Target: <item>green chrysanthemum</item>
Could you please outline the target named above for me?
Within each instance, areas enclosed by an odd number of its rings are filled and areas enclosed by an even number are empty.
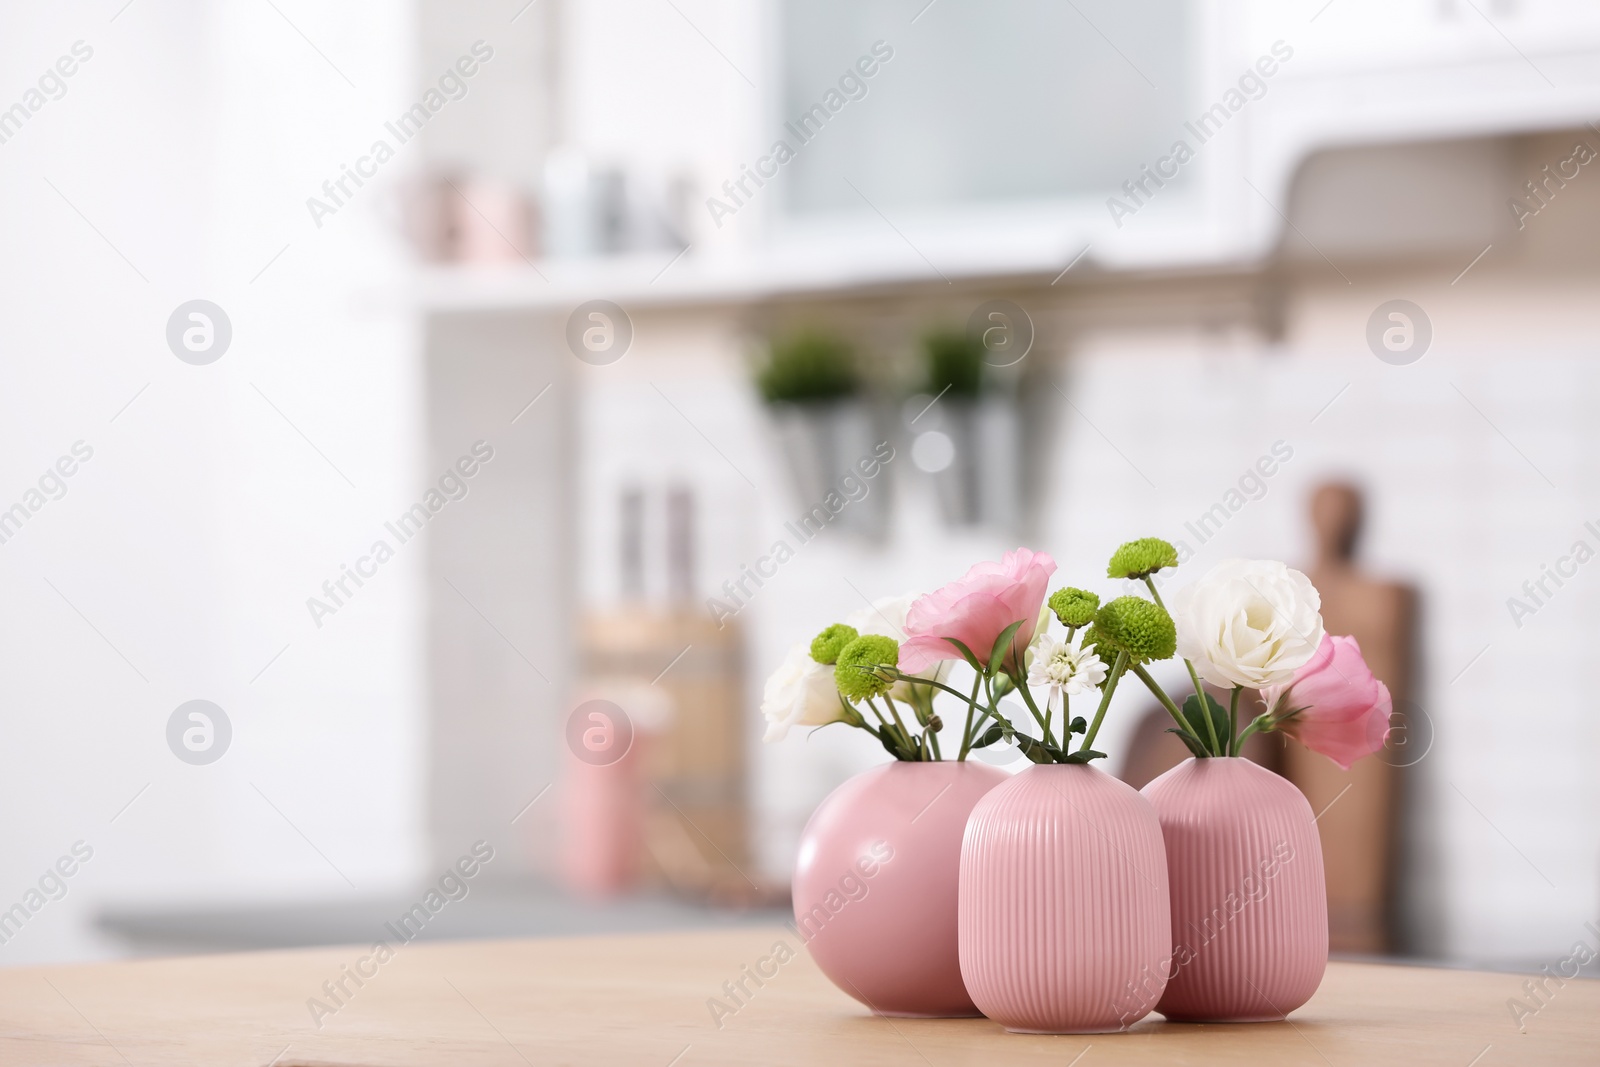
[[[857,629],[845,624],[837,623],[827,627],[814,638],[810,646],[810,653],[813,660],[820,664],[829,665],[835,664],[841,651],[859,636]]]
[[[1167,541],[1157,538],[1143,538],[1125,543],[1114,552],[1108,564],[1108,577],[1141,579],[1164,568],[1178,566],[1177,550]]]
[[[835,684],[840,693],[852,702],[886,692],[894,683],[894,679],[884,672],[883,668],[898,666],[899,644],[894,639],[880,635],[866,635],[855,638],[839,652],[834,671]]]
[[[1097,688],[1102,690],[1110,682],[1117,657],[1117,650],[1108,640],[1104,640],[1096,627],[1092,623],[1083,633],[1078,646],[1083,650],[1093,652],[1104,663],[1107,672],[1106,677]]]
[[[1091,623],[1100,604],[1100,598],[1094,593],[1074,587],[1065,587],[1054,592],[1050,597],[1048,603],[1058,620],[1066,627],[1080,627]]]
[[[1134,596],[1122,596],[1101,607],[1095,618],[1095,631],[1097,635],[1097,648],[1111,647],[1128,652],[1131,661],[1140,663],[1171,658],[1176,652],[1176,632],[1173,620],[1167,611],[1153,602]]]

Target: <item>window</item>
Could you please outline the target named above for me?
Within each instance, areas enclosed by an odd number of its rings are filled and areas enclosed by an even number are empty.
[[[883,209],[935,210],[997,202],[1105,197],[1145,163],[1165,153],[1182,129],[1194,61],[1194,17],[1186,0],[938,0],[918,16],[916,5],[840,0],[781,0],[782,93],[780,122],[799,124],[880,40],[893,54],[873,75],[830,99],[846,101],[800,144],[785,171],[785,209],[791,217],[862,210],[860,193]]]

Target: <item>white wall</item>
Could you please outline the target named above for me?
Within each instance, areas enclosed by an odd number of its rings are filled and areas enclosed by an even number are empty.
[[[45,905],[0,952],[0,964],[98,955],[112,949],[87,926],[99,906],[295,896],[348,899],[406,878],[420,858],[419,684],[412,636],[419,609],[420,554],[402,554],[318,630],[304,601],[370,544],[385,518],[422,491],[412,469],[420,438],[416,369],[405,321],[356,298],[396,272],[391,183],[408,164],[403,156],[318,230],[304,201],[366,148],[409,92],[409,22],[397,6],[239,2],[10,6],[0,18],[0,97],[8,105],[77,39],[94,48],[60,100],[49,102],[0,148],[0,288],[0,499],[8,506],[80,438],[95,450],[62,499],[44,506],[0,551],[0,671],[7,742],[0,750],[0,807],[11,814],[0,837],[0,908],[22,898],[43,870],[80,838],[95,849],[63,900]],[[199,296],[221,304],[233,323],[232,348],[209,367],[180,363],[164,342],[166,319],[178,304]],[[232,719],[232,748],[212,766],[188,766],[166,747],[166,719],[181,701],[212,699]]]

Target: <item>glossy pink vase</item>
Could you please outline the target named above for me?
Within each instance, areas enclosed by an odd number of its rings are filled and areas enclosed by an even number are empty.
[[[1152,1010],[1162,991],[1171,941],[1166,855],[1156,815],[1145,798],[1124,783],[1088,765],[1038,765],[1024,771],[980,800],[968,821],[962,852],[960,895],[960,955],[962,975],[978,1009],[1010,1030],[1028,1033],[1095,1033],[1122,1030]]]
[[[1008,778],[1004,772],[981,763],[947,762],[897,762],[867,770],[836,788],[815,810],[803,832],[793,883],[796,930],[821,970],[841,989],[880,1015],[927,1017],[970,1016],[978,1013],[962,982],[957,949],[957,892],[963,832],[974,803]]]
[[[1320,839],[1309,803],[1292,782],[1248,760],[1235,758],[1190,759],[1148,784],[1143,790],[1159,816],[1165,840],[1170,881],[1173,944],[1171,975],[1156,1009],[1174,1021],[1241,1022],[1279,1020],[1306,1002],[1318,988],[1325,970],[1328,950],[1328,917]]]

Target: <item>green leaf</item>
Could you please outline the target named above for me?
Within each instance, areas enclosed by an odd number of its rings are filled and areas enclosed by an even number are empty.
[[[912,762],[920,760],[920,753],[908,750],[898,743],[889,730],[884,729],[876,732],[882,745],[896,760]]]
[[[971,649],[961,641],[955,638],[946,637],[942,639],[957,649],[969,665],[980,674],[984,673],[984,668]]]
[[[1196,739],[1208,738],[1208,730],[1199,708],[1198,696],[1191,694],[1182,704],[1182,712],[1190,730]],[[1230,736],[1228,711],[1216,699],[1206,693],[1206,701],[1219,743],[1226,744]],[[1217,755],[1221,754],[1205,752],[1204,755]]]
[[[1005,732],[1001,726],[997,724],[989,727],[977,741],[970,747],[974,749],[987,747],[1001,740]]]
[[[1077,716],[1072,719],[1069,728],[1069,734],[1077,734],[1086,733],[1087,729],[1087,724],[1086,719],[1082,716]]]
[[[1011,645],[1012,641],[1020,627],[1026,620],[1017,620],[1000,633],[996,639],[991,654],[988,668],[990,673],[998,672]]]
[[[1053,748],[1040,741],[1019,733],[1014,735],[1016,741],[1020,749],[1027,758],[1036,764],[1046,764],[1056,762],[1059,755]]]
[[[1205,758],[1208,754],[1199,740],[1185,731],[1181,731],[1176,728],[1168,728],[1166,732],[1176,735],[1186,746],[1196,758]]]
[[[1106,754],[1091,749],[1076,751],[1064,756],[1061,762],[1069,764],[1086,764],[1095,759],[1106,758]]]

